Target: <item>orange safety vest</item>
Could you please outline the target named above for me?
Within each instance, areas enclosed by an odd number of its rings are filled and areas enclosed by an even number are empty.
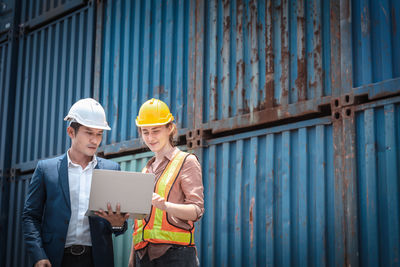
[[[191,227],[189,230],[177,227],[169,223],[166,211],[161,210],[152,206],[150,215],[148,221],[145,219],[139,220],[135,220],[133,236],[133,240],[135,251],[146,247],[149,243],[162,244],[172,244],[188,246],[194,246],[194,225],[192,221],[188,221]],[[185,152],[179,151],[169,163],[156,183],[155,192],[168,201],[169,194],[179,174],[185,160],[189,154]],[[146,166],[142,171],[144,173],[148,172]]]

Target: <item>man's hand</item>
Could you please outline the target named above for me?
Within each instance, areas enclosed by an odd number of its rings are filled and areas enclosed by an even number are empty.
[[[47,259],[42,259],[35,263],[34,267],[50,267],[52,266],[49,260]]]
[[[121,207],[119,203],[117,203],[116,208],[116,213],[113,212],[111,208],[111,204],[109,202],[107,205],[108,212],[102,211],[104,210],[100,210],[97,212],[95,212],[95,214],[109,221],[112,226],[114,227],[118,227],[123,226],[124,222],[129,218],[129,213],[123,214],[122,215],[120,211]]]

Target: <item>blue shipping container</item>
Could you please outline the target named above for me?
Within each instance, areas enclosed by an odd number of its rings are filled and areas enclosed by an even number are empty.
[[[66,133],[66,124],[63,120],[72,104],[78,99],[92,96],[93,74],[94,18],[94,10],[92,7],[83,9],[37,30],[29,33],[20,38],[17,77],[14,130],[15,136],[13,145],[12,166],[23,171],[34,169],[37,160],[63,154],[69,146],[69,140]]]
[[[333,157],[334,150],[332,125],[329,117],[229,136],[207,141],[208,147],[204,148],[202,156],[203,178],[205,189],[205,213],[197,237],[201,266],[307,266],[344,265],[342,246],[335,245],[341,243],[342,233],[336,232],[336,224],[340,223],[335,215],[335,199],[342,194],[335,190],[334,164]]]
[[[400,97],[374,103],[362,105],[356,108],[356,138],[358,198],[358,207],[360,266],[400,266],[400,260],[400,146]]]
[[[141,143],[123,142],[139,138],[135,122],[141,104],[152,97],[160,99],[167,103],[175,117],[180,133],[184,134],[187,127],[191,128],[191,121],[188,116],[188,103],[191,104],[188,95],[188,71],[189,57],[188,44],[190,2],[181,0],[173,1],[105,1],[103,15],[100,47],[102,52],[97,59],[96,67],[100,64],[102,69],[96,72],[94,93],[106,109],[107,118],[112,129],[105,137],[105,153],[116,153],[129,149],[141,147]]]

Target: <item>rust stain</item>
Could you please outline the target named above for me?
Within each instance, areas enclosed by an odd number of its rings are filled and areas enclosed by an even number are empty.
[[[367,7],[364,7],[361,13],[361,31],[363,35],[364,36],[368,35],[368,34],[370,30],[370,26],[369,11]]]
[[[227,0],[223,0],[223,8],[225,9],[229,8],[229,2],[231,1]]]
[[[253,247],[254,231],[254,225],[253,216],[253,212],[255,201],[254,197],[253,196],[251,200],[250,212],[249,217],[250,215],[250,244],[251,248]]]
[[[306,98],[306,90],[307,72],[306,61],[304,56],[297,58],[297,64],[298,72],[297,77],[295,81],[295,84],[298,90],[299,101],[300,100],[305,100]],[[305,53],[305,48],[303,47],[301,54]]]
[[[274,85],[274,59],[273,42],[273,38],[272,7],[272,1],[268,1],[266,11],[266,29],[265,33],[266,47],[265,46],[266,54],[266,78],[265,76],[266,82],[265,87],[266,103],[266,107],[273,107]]]
[[[228,16],[227,15],[224,19],[223,26],[224,30],[224,34],[229,34],[231,21],[230,22],[230,17]]]
[[[240,0],[238,1],[237,2],[237,30],[239,35],[243,34],[242,33],[242,18],[241,20],[243,13],[243,2],[244,1]]]
[[[280,79],[282,91],[282,104],[286,104],[284,103],[287,102],[289,92],[288,90],[289,64],[290,55],[288,45],[288,15],[287,0],[284,0],[282,4],[281,13],[281,26],[280,24],[281,32],[281,43],[282,49],[281,56],[282,74]]]
[[[157,86],[155,89],[156,92],[159,92],[160,95],[165,94],[165,89],[164,85],[159,85],[161,86]]]

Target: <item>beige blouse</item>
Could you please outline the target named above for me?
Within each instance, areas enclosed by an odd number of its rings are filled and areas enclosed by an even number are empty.
[[[195,155],[189,155],[186,159],[178,176],[176,181],[171,190],[167,201],[172,203],[181,204],[194,204],[197,212],[197,218],[195,221],[199,220],[202,216],[204,212],[204,201],[201,167]],[[154,173],[156,177],[155,184],[157,182],[167,165],[180,150],[176,147],[173,147],[165,156],[159,165],[154,170],[153,165],[155,158],[154,156],[146,165],[149,173]],[[161,256],[171,247],[171,245],[157,244],[149,244],[148,246],[136,252],[141,259],[147,252],[150,260],[152,260]],[[187,221],[182,220],[167,213],[168,217],[170,223],[178,227],[186,229],[190,229],[190,226]]]

